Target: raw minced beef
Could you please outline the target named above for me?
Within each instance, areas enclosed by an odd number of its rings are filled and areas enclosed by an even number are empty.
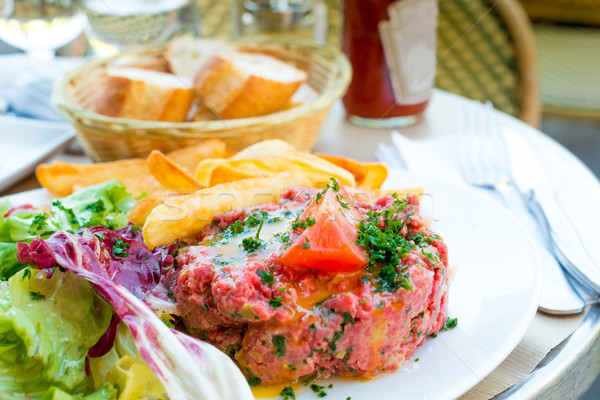
[[[346,375],[370,377],[380,372],[396,371],[424,340],[441,329],[446,321],[448,259],[446,247],[442,239],[427,228],[420,213],[418,195],[409,195],[397,212],[392,214],[402,227],[400,232],[407,244],[393,273],[401,273],[409,281],[399,286],[386,286],[381,273],[385,266],[375,262],[355,271],[331,273],[325,271],[285,266],[278,262],[281,253],[289,239],[292,224],[309,204],[316,193],[315,189],[290,189],[277,204],[267,204],[244,210],[236,210],[220,215],[206,228],[199,244],[185,249],[177,258],[178,267],[170,273],[172,291],[183,312],[183,319],[190,333],[215,345],[234,358],[248,376],[260,378],[264,383],[279,383],[293,381],[316,372],[322,377],[335,373]],[[352,202],[362,219],[367,219],[369,211],[380,213],[399,204],[397,199],[387,195],[370,202],[356,199]],[[260,241],[251,248],[243,244],[251,242],[258,237]],[[386,222],[381,221],[379,227],[384,230]]]

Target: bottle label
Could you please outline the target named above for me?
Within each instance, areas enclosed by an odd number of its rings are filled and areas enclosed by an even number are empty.
[[[435,78],[437,22],[438,10],[437,0],[400,0],[388,5],[389,20],[379,22],[378,27],[395,97],[398,104],[417,104],[429,99]]]

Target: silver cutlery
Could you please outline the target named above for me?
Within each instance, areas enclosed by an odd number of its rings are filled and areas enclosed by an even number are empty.
[[[462,110],[455,110],[456,152],[458,156],[460,168],[464,178],[469,184],[485,189],[492,190],[499,194],[505,206],[518,218],[524,222],[528,220],[527,212],[520,195],[513,183],[511,178],[509,158],[503,138],[494,122],[493,107],[489,101],[484,106],[479,103],[472,102]],[[544,277],[544,283],[539,306],[539,310],[552,314],[574,314],[583,311],[586,304],[579,294],[575,291],[566,278],[560,266],[550,252],[540,244],[538,248],[541,255]],[[557,257],[560,262],[564,262],[563,257]]]
[[[28,78],[14,82],[2,88],[2,95],[0,98],[0,114],[12,113],[18,116],[55,121],[63,121],[62,117],[56,112],[51,103],[51,96],[53,89],[53,82],[51,78],[47,77],[41,77],[39,78]]]
[[[598,295],[600,294],[600,267],[589,255],[575,227],[559,202],[552,185],[547,175],[526,140],[510,131],[505,138],[510,157],[511,173],[514,183],[522,195],[527,205],[545,232],[552,245],[554,253],[563,266],[578,283],[592,293]]]

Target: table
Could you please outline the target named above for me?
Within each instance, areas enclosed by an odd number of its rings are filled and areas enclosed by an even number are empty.
[[[584,393],[600,372],[600,305],[594,305],[590,309],[581,325],[573,335],[548,355],[528,377],[514,387],[495,397],[497,399],[574,399]],[[350,124],[344,120],[344,111],[341,103],[336,103],[324,127],[323,132],[315,148],[316,152],[329,153],[364,160],[374,160],[373,153],[378,142],[392,144],[388,130],[367,130]],[[451,134],[454,115],[458,110],[458,105],[465,100],[458,96],[437,90],[423,121],[415,126],[400,129],[402,134],[412,139],[428,139]],[[552,176],[565,175],[559,170],[568,166],[598,185],[595,176],[574,156],[557,143],[540,132],[508,115],[497,113],[497,124],[507,124],[521,132],[537,148],[546,150],[551,154],[560,156],[560,162],[547,158],[540,159]],[[559,196],[563,203],[571,201],[572,197],[560,192]],[[600,186],[595,189],[596,199],[600,199]],[[600,261],[600,252],[595,252],[593,257]],[[575,224],[584,223],[581,216]],[[576,190],[572,187],[566,190]]]
[[[529,376],[515,386],[494,398],[498,399],[527,399],[532,398],[555,399],[576,398],[588,388],[600,371],[600,305],[590,307],[582,323],[572,336],[550,353]],[[520,132],[543,154],[548,155],[541,160],[548,171],[561,186],[560,199],[566,203],[577,201],[578,192],[576,175],[594,183],[588,190],[590,198],[578,200],[582,203],[582,208],[591,207],[595,204],[594,199],[600,199],[600,186],[591,172],[577,159],[561,146],[536,130],[507,115],[497,114],[497,123],[509,125]],[[315,147],[315,151],[365,160],[374,160],[373,153],[378,142],[392,144],[388,130],[370,130],[354,126],[344,120],[345,115],[341,102],[336,102],[325,124],[321,137]],[[400,131],[409,138],[420,139],[440,137],[451,133],[453,117],[458,105],[465,100],[457,96],[440,91],[436,91],[425,117],[421,123],[412,127],[404,128]],[[576,225],[589,225],[595,222],[589,220],[587,213],[572,216]],[[16,188],[30,188],[37,185],[32,177]],[[90,162],[85,156],[75,157],[69,156],[70,161]],[[600,260],[600,247],[591,255]],[[65,155],[58,155],[57,158],[64,159]]]

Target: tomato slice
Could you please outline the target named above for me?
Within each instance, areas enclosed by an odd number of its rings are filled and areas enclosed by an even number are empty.
[[[357,236],[357,225],[362,216],[351,201],[351,197],[341,186],[337,192],[330,187],[317,202],[315,198],[299,217],[298,221],[305,221],[306,227],[302,227],[303,231],[293,231],[290,236],[292,243],[289,247],[284,249],[279,258],[280,263],[289,267],[309,269],[331,272],[349,272],[363,268],[367,263],[367,258],[362,248],[356,244]]]

